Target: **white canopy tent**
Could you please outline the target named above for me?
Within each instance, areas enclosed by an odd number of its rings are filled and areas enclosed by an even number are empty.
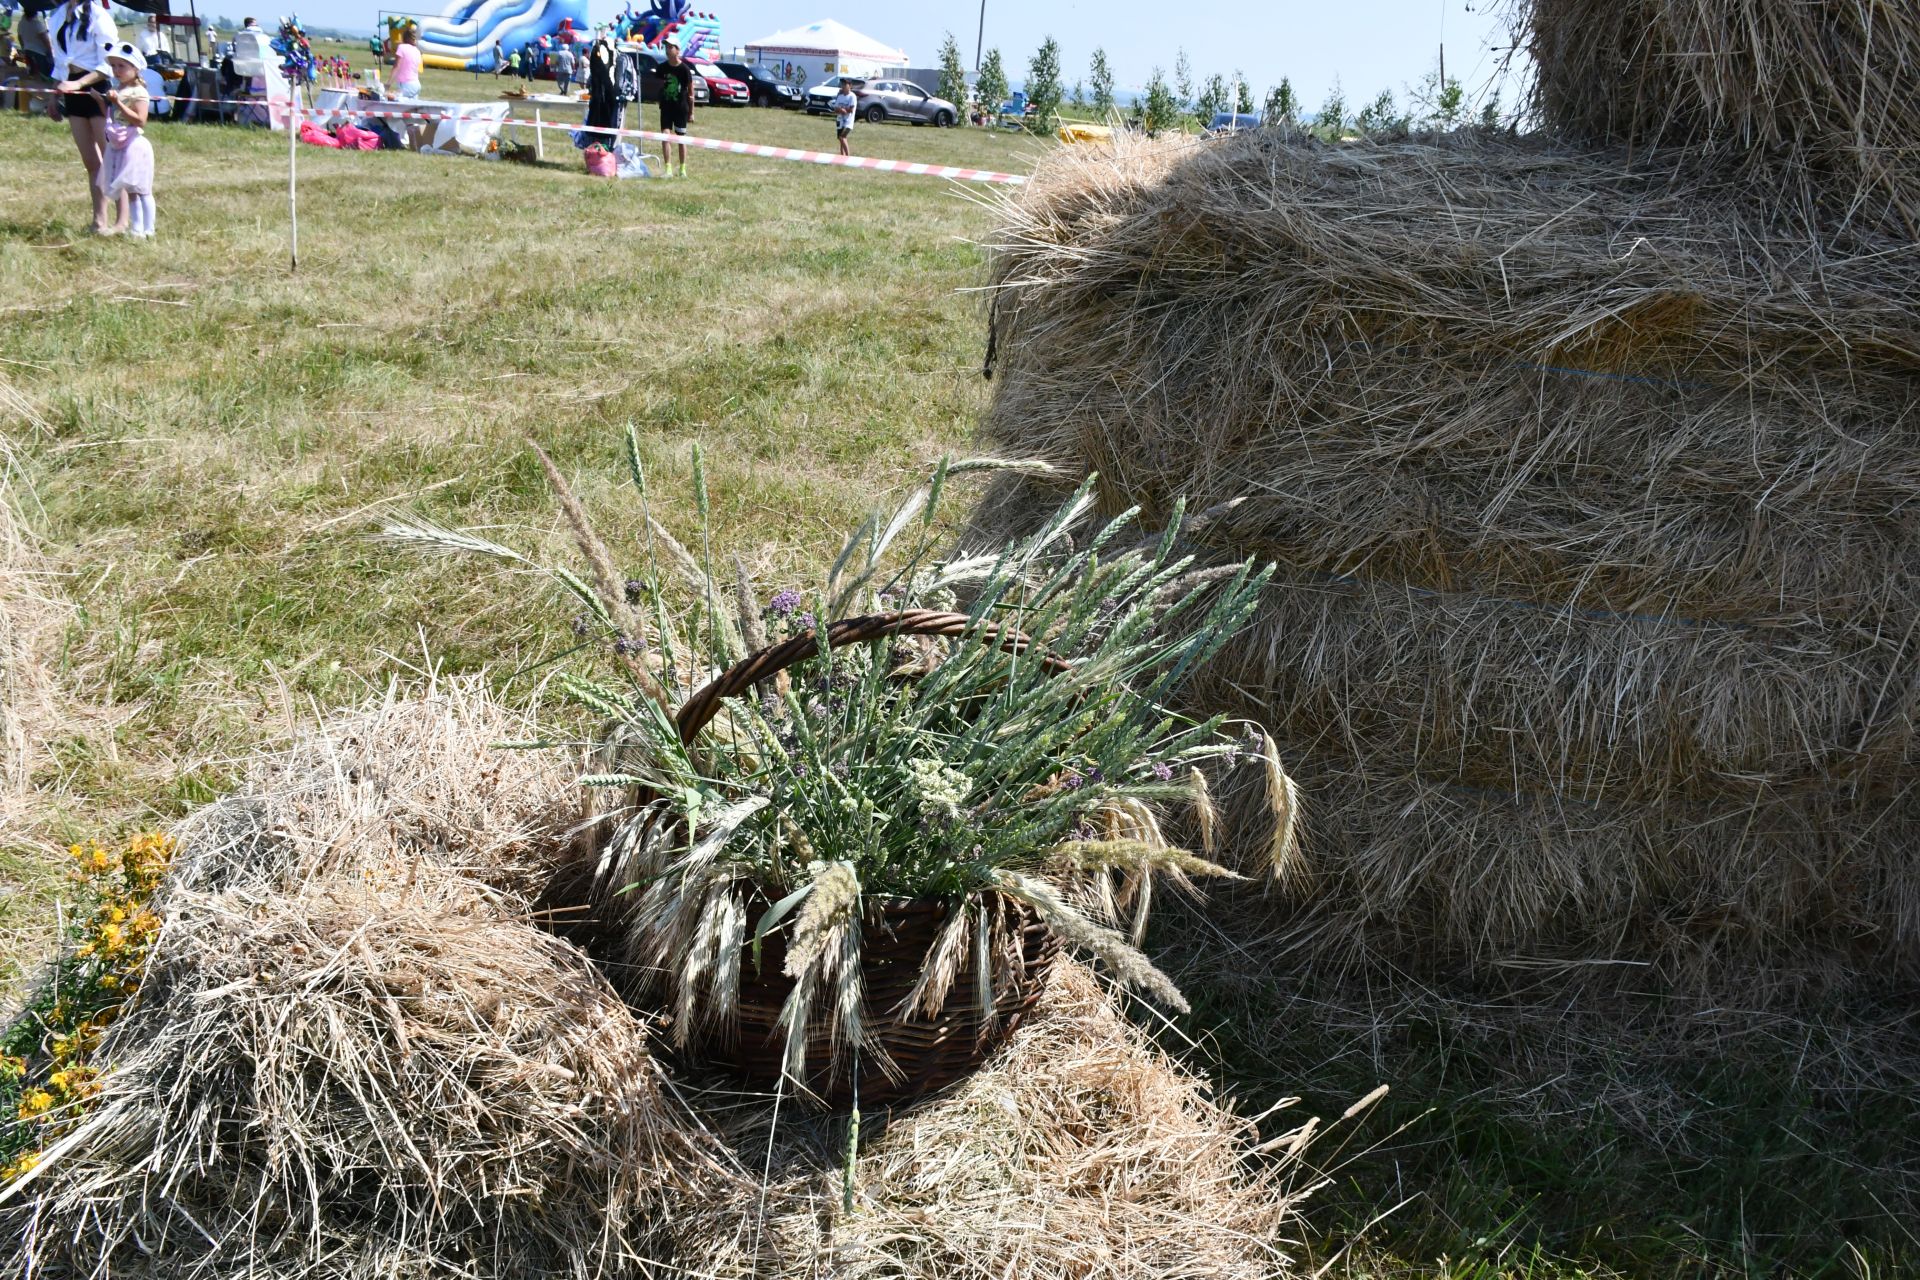
[[[750,59],[779,68],[783,78],[792,79],[788,72],[796,67],[808,86],[838,75],[873,76],[906,68],[908,59],[904,51],[879,42],[834,20],[829,19],[774,33],[744,45]]]

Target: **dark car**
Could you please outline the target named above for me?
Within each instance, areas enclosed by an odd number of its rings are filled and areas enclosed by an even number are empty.
[[[1256,113],[1239,113],[1222,111],[1215,114],[1205,129],[1205,133],[1211,135],[1243,132],[1261,128],[1262,117]]]
[[[652,48],[640,47],[637,52],[641,62],[642,76],[641,93],[643,102],[659,102],[664,77],[660,69],[666,62],[665,53]],[[706,105],[710,100],[709,87],[705,77],[697,73],[692,76],[693,101],[695,105]]]
[[[760,64],[722,61],[716,65],[728,76],[749,86],[751,105],[758,107],[777,107],[799,109],[804,105],[803,95],[799,89],[781,79],[773,69]]]

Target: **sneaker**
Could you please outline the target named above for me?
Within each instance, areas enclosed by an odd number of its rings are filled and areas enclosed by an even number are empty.
[[[678,168],[675,176],[685,179],[687,177],[687,173],[685,165],[681,164]]]

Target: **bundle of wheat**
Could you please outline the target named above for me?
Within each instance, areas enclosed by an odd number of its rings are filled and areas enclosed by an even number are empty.
[[[1920,64],[1920,13],[1912,5],[1863,0],[1517,0],[1512,7],[1518,39],[1534,57],[1536,106],[1547,122],[1588,142],[1704,146],[1742,161],[1773,164],[1778,172],[1816,170],[1843,207],[1861,195],[1871,214],[1883,209],[1910,228],[1920,225],[1920,170],[1912,151],[1920,139],[1920,104],[1910,87]]]
[[[993,253],[991,438],[1053,462],[1066,482],[1098,470],[1110,503],[1208,509],[1194,526],[1199,544],[1279,564],[1261,615],[1200,678],[1199,705],[1250,714],[1269,726],[1306,784],[1313,929],[1347,953],[1379,940],[1486,958],[1511,952],[1648,953],[1692,929],[1722,945],[1766,949],[1815,924],[1851,950],[1920,960],[1909,855],[1920,687],[1911,674],[1920,634],[1920,530],[1912,501],[1920,475],[1920,246],[1867,231],[1783,226],[1762,195],[1695,170],[1683,181],[1532,139],[1455,138],[1328,148],[1274,131],[1201,146],[1118,143],[1109,156],[1063,151],[1007,202]],[[1051,503],[1023,479],[980,510],[975,525],[1001,534]]]

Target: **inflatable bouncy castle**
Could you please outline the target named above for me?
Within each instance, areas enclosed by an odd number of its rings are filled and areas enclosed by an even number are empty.
[[[564,27],[584,34],[588,30],[587,0],[452,0],[439,15],[420,15],[411,19],[389,18],[389,24],[414,20],[420,28],[420,47],[425,65],[448,69],[490,71],[495,69],[494,45],[497,41],[508,59],[522,46],[559,33]]]
[[[680,43],[684,56],[720,57],[721,50],[719,21],[712,13],[693,11],[690,0],[653,0],[646,10],[636,10],[630,3],[614,22],[615,33],[618,38],[657,47],[669,35]]]

